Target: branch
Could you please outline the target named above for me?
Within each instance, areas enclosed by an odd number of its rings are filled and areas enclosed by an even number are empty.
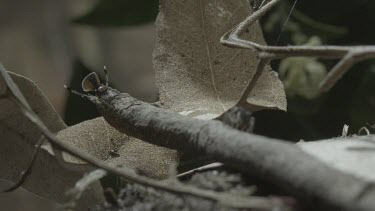
[[[93,101],[108,123],[123,133],[157,145],[183,151],[200,152],[238,170],[266,180],[271,183],[281,188],[307,203],[312,203],[313,207],[322,210],[375,210],[375,188],[374,184],[332,168],[303,151],[295,145],[288,142],[245,133],[231,128],[216,120],[206,121],[183,116],[171,111],[156,107],[138,100],[125,93],[121,93],[109,87],[106,93],[101,93],[97,100]]]
[[[137,174],[133,171],[123,166],[120,168],[113,167],[87,153],[80,151],[76,148],[60,141],[54,135],[39,118],[33,111],[17,86],[6,71],[6,70],[0,63],[0,79],[3,78],[8,90],[7,95],[1,97],[7,97],[14,98],[15,103],[18,105],[21,111],[31,122],[35,124],[46,140],[47,139],[53,147],[66,152],[83,160],[97,167],[105,170],[116,175],[120,176],[129,181],[135,183],[176,194],[186,195],[201,198],[225,205],[226,206],[236,208],[240,208],[266,210],[276,209],[287,210],[287,206],[282,202],[284,201],[271,198],[259,197],[254,196],[248,197],[234,196],[229,194],[210,191],[197,188],[192,186],[174,182],[172,185],[170,181],[159,181],[142,176]],[[107,105],[102,99],[97,102]],[[93,98],[86,98],[92,100],[97,97],[91,96]]]
[[[330,72],[325,80],[320,84],[320,93],[326,92],[335,85],[338,80],[355,64],[363,60],[371,58],[375,58],[375,46],[314,46],[269,46],[263,45],[250,41],[242,39],[241,35],[245,33],[248,28],[258,20],[266,13],[272,9],[275,5],[282,0],[270,0],[270,1],[239,24],[232,30],[223,35],[220,40],[223,45],[234,48],[254,50],[258,52],[258,54],[264,53],[268,54],[267,58],[271,60],[295,56],[302,57],[313,57],[329,59],[339,59],[343,58]],[[251,80],[255,82],[259,79],[255,78]]]

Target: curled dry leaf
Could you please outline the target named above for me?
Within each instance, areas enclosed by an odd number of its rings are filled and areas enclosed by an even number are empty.
[[[299,142],[298,145],[304,151],[316,157],[330,166],[336,168],[340,170],[359,177],[365,179],[369,181],[375,182],[375,135],[371,135],[367,136],[356,136],[345,138],[339,138],[326,140],[307,142]]]
[[[57,132],[67,127],[40,89],[37,86],[37,85],[27,78],[17,74],[9,72],[12,78],[17,85],[36,114],[47,124],[48,128],[51,132]],[[21,133],[27,131],[21,131],[23,130],[35,129],[28,133],[37,137],[30,137],[33,139],[33,143],[37,143],[39,136],[37,131],[35,128],[19,127],[21,123],[22,124],[29,124],[23,120],[23,115],[13,115],[19,113],[18,109],[16,109],[17,106],[10,100],[6,94],[7,92],[6,84],[0,79],[1,110],[0,119],[7,122],[9,126],[13,126],[18,129],[19,129]]]
[[[156,22],[157,30],[156,46],[153,60],[157,83],[161,91],[160,101],[173,110],[182,113],[189,113],[189,116],[198,116],[202,115],[216,117],[234,105],[239,100],[242,93],[255,71],[257,61],[256,53],[246,50],[233,49],[225,47],[220,44],[220,37],[247,17],[252,11],[247,0],[195,0],[187,1],[161,0],[161,10]],[[276,73],[270,71],[269,67],[256,86],[254,92],[249,96],[248,101],[254,109],[269,108],[275,108],[286,111],[286,99],[283,86]],[[246,39],[253,40],[259,43],[264,43],[259,25],[255,23],[246,34]]]
[[[153,178],[164,179],[168,176],[169,168],[178,164],[178,155],[176,151],[150,144],[124,134],[119,132],[108,124],[102,117],[91,120],[89,120],[63,130],[58,133],[57,137],[62,141],[72,144],[81,150],[109,163],[114,166],[119,166],[124,165],[128,167],[132,167],[140,173]],[[65,153],[64,160],[71,162],[80,162],[73,157]]]
[[[15,182],[19,180],[22,171],[26,169],[34,150],[34,146],[40,138],[41,134],[35,125],[25,117],[8,92],[8,90],[3,78],[0,78],[0,146],[0,179],[2,179]],[[74,186],[75,182],[82,176],[83,172],[75,172],[62,168],[54,156],[44,149],[40,149],[31,173],[23,185],[23,187],[38,195],[51,200],[62,203],[66,201],[65,191]],[[32,81],[22,76],[13,73],[9,73],[32,108],[52,132],[57,132],[67,127],[66,126],[42,92]],[[89,190],[78,205],[83,207],[103,199],[96,190]],[[101,186],[96,183],[96,189],[100,192]]]

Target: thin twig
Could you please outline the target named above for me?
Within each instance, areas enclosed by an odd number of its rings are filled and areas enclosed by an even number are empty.
[[[247,98],[254,88],[258,80],[261,76],[265,67],[269,62],[270,60],[266,58],[259,58],[258,61],[257,67],[255,73],[241,96],[241,97],[237,105],[246,107],[245,106],[246,103],[247,105]]]
[[[27,166],[26,170],[21,173],[21,178],[14,184],[10,187],[4,190],[0,191],[1,192],[5,193],[6,192],[10,192],[15,190],[22,186],[22,184],[26,181],[27,177],[31,174],[31,172],[33,165],[34,164],[38,153],[41,147],[44,142],[44,136],[42,135],[38,141],[32,154],[31,160],[30,161]]]
[[[177,178],[179,178],[193,175],[194,174],[206,171],[217,169],[223,166],[223,164],[218,162],[214,162],[216,163],[213,163],[196,168],[183,173],[177,175]]]

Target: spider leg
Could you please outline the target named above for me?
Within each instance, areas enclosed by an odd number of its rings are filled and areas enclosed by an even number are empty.
[[[69,87],[65,85],[64,86],[65,90],[66,89],[73,94],[77,95],[83,98],[87,99],[91,101],[93,101],[94,98],[96,101],[97,97],[96,96],[89,94],[85,94],[72,89]]]
[[[64,88],[65,88],[70,92],[73,94],[77,95],[92,102],[96,105],[98,104],[96,103],[100,103],[104,104],[109,107],[110,106],[106,101],[101,98],[94,95],[89,94],[85,94],[72,89],[69,87],[65,85],[64,84]]]

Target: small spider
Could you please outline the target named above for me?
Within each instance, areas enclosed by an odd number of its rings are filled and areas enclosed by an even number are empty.
[[[66,89],[72,93],[84,98],[88,99],[93,102],[95,98],[96,99],[109,106],[110,102],[104,102],[106,101],[101,98],[111,97],[112,95],[111,94],[107,95],[110,91],[110,90],[114,90],[113,88],[109,87],[109,80],[108,73],[105,65],[104,67],[104,71],[106,80],[105,84],[102,84],[97,74],[98,73],[93,72],[89,74],[83,79],[81,84],[82,88],[85,93],[81,93],[78,91],[74,90],[69,87],[65,85],[64,86]],[[162,103],[158,101],[157,102],[149,103],[152,105],[158,107],[162,107]],[[95,92],[95,96],[91,94],[85,94],[88,92]],[[118,91],[115,91],[115,95],[117,93],[118,95]]]
[[[94,72],[91,73],[84,78],[82,82],[82,87],[83,91],[88,92],[92,91],[95,92],[96,95],[100,95],[106,92],[108,88],[108,81],[109,83],[107,68],[106,70],[106,66],[104,66],[104,70],[106,79],[106,83],[105,84],[101,84],[100,80],[97,74]]]
[[[116,151],[118,150],[113,149],[109,151],[109,155],[112,157],[120,157],[120,154]]]
[[[97,74],[98,73],[93,72],[86,76],[82,81],[81,85],[84,92],[95,92],[96,97],[97,96],[100,96],[106,93],[108,89],[109,85],[109,82],[108,73],[105,65],[104,67],[104,71],[106,80],[105,84],[102,84]],[[79,95],[79,96],[83,96],[84,94],[78,92],[65,85],[64,86],[64,87],[73,93]]]

